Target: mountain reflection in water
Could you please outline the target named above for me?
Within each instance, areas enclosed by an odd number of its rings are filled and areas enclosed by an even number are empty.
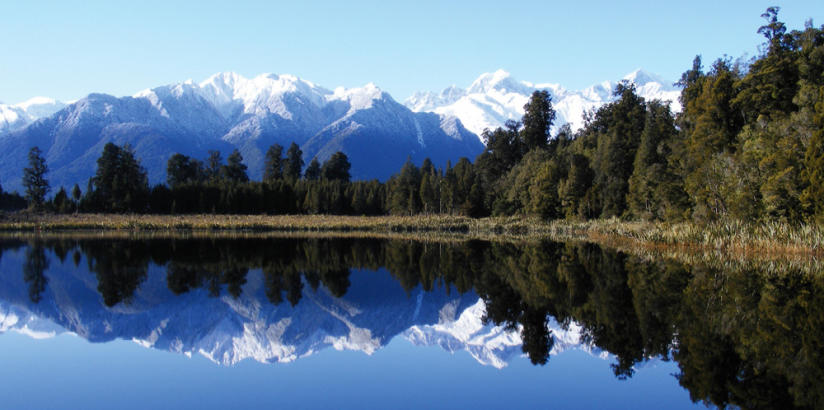
[[[652,359],[677,361],[680,372],[676,376],[693,400],[721,406],[736,405],[744,408],[813,407],[824,399],[819,382],[824,374],[824,278],[820,272],[791,268],[718,267],[724,264],[684,264],[671,260],[647,260],[590,244],[549,242],[501,243],[473,241],[443,243],[372,239],[210,238],[121,239],[72,237],[0,239],[0,331],[12,329],[41,338],[67,330],[93,342],[130,338],[146,346],[188,354],[199,353],[223,365],[249,358],[265,362],[289,362],[328,347],[374,352],[399,334],[421,345],[437,345],[449,351],[466,350],[479,362],[503,368],[512,357],[525,353],[534,364],[551,364],[550,355],[574,347],[614,357],[613,372],[619,378],[631,378],[640,364]]]

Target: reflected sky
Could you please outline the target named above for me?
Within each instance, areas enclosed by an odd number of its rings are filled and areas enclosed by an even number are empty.
[[[434,244],[377,240],[273,239],[255,241],[215,240],[103,241],[101,240],[0,241],[0,391],[8,408],[124,408],[276,406],[292,408],[502,408],[687,408],[696,400],[787,402],[788,383],[803,383],[820,368],[817,355],[801,363],[807,371],[798,380],[781,378],[780,367],[749,376],[753,364],[736,354],[735,339],[716,333],[715,315],[691,314],[718,302],[712,292],[753,294],[753,290],[786,299],[784,288],[818,297],[818,283],[801,274],[785,273],[785,283],[748,273],[743,281],[726,282],[716,291],[718,274],[708,267],[690,267],[669,261],[651,263],[592,245],[544,243],[521,245],[483,243]],[[773,388],[753,397],[745,388],[769,384]],[[739,375],[733,381],[713,382],[728,374]]]
[[[3,368],[0,389],[6,408],[65,408],[67,403],[85,408],[252,408],[267,407],[300,408],[503,408],[515,406],[523,408],[691,408],[687,392],[679,387],[671,375],[677,370],[673,363],[656,362],[646,367],[630,380],[622,381],[612,376],[607,361],[579,351],[569,351],[555,357],[547,367],[535,367],[522,357],[503,369],[479,365],[467,352],[449,353],[437,347],[418,347],[399,336],[371,356],[359,352],[327,350],[293,363],[272,365],[247,360],[230,367],[220,367],[200,356],[186,356],[141,347],[129,341],[116,341],[93,345],[76,336],[64,335],[52,339],[34,340],[26,336],[10,332],[0,336],[0,364]]]

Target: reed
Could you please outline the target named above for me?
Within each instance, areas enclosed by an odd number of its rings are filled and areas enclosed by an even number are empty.
[[[618,247],[696,249],[741,255],[790,254],[820,258],[824,255],[824,229],[818,225],[794,225],[778,222],[750,223],[727,221],[708,224],[635,222],[616,219],[581,221],[562,220],[546,222],[530,217],[495,217],[476,219],[461,216],[441,215],[391,216],[279,215],[135,215],[91,214],[61,215],[20,213],[0,215],[0,232],[72,232],[111,231],[134,232],[215,232],[354,233],[361,235],[456,236],[465,238],[500,239],[508,237],[526,239],[583,240]]]

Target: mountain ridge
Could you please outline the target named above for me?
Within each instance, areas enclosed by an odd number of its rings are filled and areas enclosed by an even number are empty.
[[[188,81],[143,90],[130,97],[115,97],[104,94],[92,94],[24,127],[0,134],[0,181],[6,189],[19,190],[29,147],[37,145],[43,152],[51,172],[47,176],[53,187],[78,185],[83,186],[94,173],[97,158],[106,143],[130,144],[148,172],[149,181],[153,184],[165,182],[166,161],[175,152],[201,159],[211,150],[218,150],[226,157],[234,149],[241,151],[251,179],[261,180],[266,149],[274,143],[287,147],[293,142],[301,146],[306,164],[315,156],[322,162],[340,149],[350,157],[352,179],[388,179],[408,157],[420,164],[427,156],[438,166],[445,166],[448,161],[456,162],[461,157],[474,158],[484,148],[479,140],[456,121],[436,114],[413,112],[372,83],[356,88],[329,90],[291,75],[265,74],[249,79],[234,73],[218,73],[199,83]]]
[[[466,89],[450,86],[439,93],[419,91],[401,103],[371,82],[361,87],[328,89],[290,74],[263,74],[250,78],[231,72],[217,73],[198,83],[191,80],[145,89],[125,98],[95,93],[70,103],[39,97],[14,105],[0,105],[0,182],[6,190],[20,190],[22,173],[30,146],[38,146],[43,151],[50,171],[47,177],[53,187],[79,185],[83,188],[94,172],[97,160],[105,143],[130,144],[146,169],[151,184],[165,182],[167,159],[176,152],[203,160],[210,150],[219,150],[225,157],[235,148],[241,152],[252,179],[260,180],[266,151],[274,142],[286,147],[294,141],[303,149],[305,164],[315,157],[322,161],[341,150],[350,158],[353,179],[388,179],[408,158],[419,164],[428,156],[439,168],[462,157],[472,159],[483,150],[482,132],[521,118],[524,105],[533,91],[542,89],[550,92],[557,115],[553,132],[568,121],[574,130],[583,126],[583,111],[597,108],[613,99],[612,92],[617,82],[606,81],[578,91],[569,91],[558,84],[521,82],[504,70],[481,74]],[[670,101],[678,111],[678,89],[657,76],[639,69],[623,78],[635,83],[640,96]]]
[[[556,111],[556,118],[552,132],[556,132],[562,125],[569,123],[574,132],[583,127],[583,113],[597,108],[614,100],[613,91],[619,81],[605,81],[580,90],[568,90],[559,84],[551,83],[534,83],[517,80],[507,71],[500,69],[492,73],[481,74],[465,89],[452,85],[439,92],[421,91],[415,93],[404,101],[405,105],[415,112],[432,112],[457,118],[472,132],[482,137],[484,129],[492,130],[505,124],[507,120],[519,121],[523,114],[523,108],[532,93],[537,90],[547,90],[552,98],[553,107]],[[672,109],[677,112],[681,109],[679,101],[680,89],[658,76],[638,68],[621,79],[635,84],[638,94],[646,99],[657,99],[671,103]]]

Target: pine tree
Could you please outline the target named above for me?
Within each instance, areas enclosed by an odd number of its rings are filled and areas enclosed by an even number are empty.
[[[23,169],[23,178],[22,183],[26,193],[26,199],[29,203],[29,207],[36,210],[41,210],[45,201],[45,197],[50,189],[48,181],[44,178],[48,170],[46,162],[42,155],[42,151],[37,147],[32,147],[29,152],[28,156],[29,166]]]
[[[71,191],[72,200],[73,200],[74,211],[77,212],[79,207],[79,204],[82,194],[81,190],[78,184],[75,184]]]
[[[227,164],[221,168],[221,174],[224,179],[233,183],[241,183],[249,181],[247,173],[246,174],[247,166],[242,163],[243,158],[239,151],[236,148],[229,156],[227,159]]]
[[[592,166],[596,172],[595,184],[590,191],[599,197],[600,207],[600,216],[606,218],[622,215],[627,208],[626,200],[629,186],[628,181],[633,171],[633,162],[643,129],[645,118],[645,101],[637,95],[634,85],[624,81],[616,87],[614,94],[619,99],[600,108],[596,115],[596,120],[592,126],[597,136],[597,148]]]
[[[179,153],[175,153],[167,162],[167,186],[174,188],[181,184],[194,183],[198,183],[202,181],[205,173],[201,162]]]
[[[292,142],[287,151],[286,161],[284,165],[284,177],[292,181],[300,180],[302,170],[304,163],[302,156],[303,154],[299,147],[296,143]]]
[[[339,151],[331,156],[327,161],[325,161],[321,168],[322,179],[349,182],[351,177],[349,172],[351,167],[347,156],[343,152]]]
[[[277,180],[283,178],[283,174],[284,162],[282,157],[283,153],[283,147],[278,144],[274,144],[266,151],[263,179],[264,182],[272,183]]]
[[[309,181],[318,181],[321,177],[321,167],[319,162],[315,156],[307,167],[305,171],[304,178]]]
[[[115,212],[140,212],[144,210],[147,204],[149,189],[146,171],[135,157],[131,148],[127,145],[122,148],[112,143],[107,143],[104,147],[103,152],[97,163],[98,167],[95,175],[90,181],[90,185],[94,190],[87,190],[87,194],[92,198],[92,206],[104,211]]]
[[[220,151],[214,150],[210,150],[209,153],[208,160],[207,158],[206,176],[209,181],[213,183],[220,179],[220,171],[223,165],[223,160],[222,160]]]
[[[527,152],[536,148],[545,148],[547,144],[550,133],[550,129],[554,121],[556,114],[552,106],[552,98],[546,90],[542,90],[533,92],[528,103],[524,107],[525,112],[522,119],[523,125],[523,129],[520,134],[523,149]]]
[[[629,191],[627,199],[630,214],[638,218],[646,220],[654,219],[659,220],[664,218],[664,203],[666,199],[662,197],[664,190],[664,185],[676,183],[669,170],[666,154],[668,153],[667,143],[675,137],[677,132],[669,106],[657,101],[653,101],[648,104],[644,127],[633,165],[633,172],[629,180]]]

